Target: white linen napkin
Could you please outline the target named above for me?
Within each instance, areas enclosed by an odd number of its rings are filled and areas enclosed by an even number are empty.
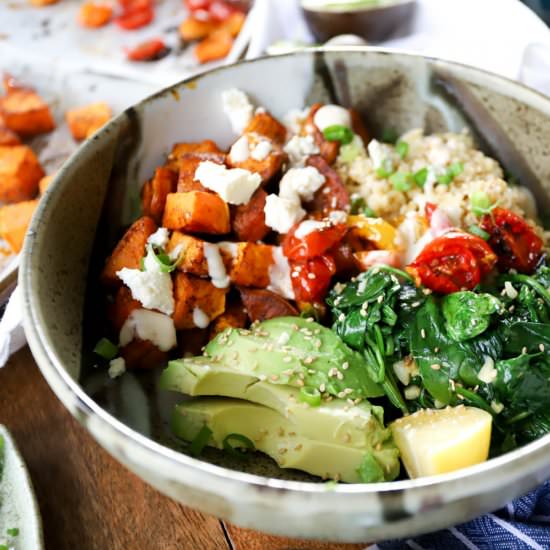
[[[411,26],[412,34],[403,38],[388,41],[381,46],[444,58],[480,67],[511,78],[520,79],[550,96],[550,30],[536,15],[518,0],[482,0],[418,0],[418,9]],[[256,0],[248,20],[227,61],[231,62],[239,58],[244,51],[247,60],[262,55],[272,43],[284,40],[311,43],[313,39],[301,14],[298,0]],[[0,324],[0,367],[4,365],[11,354],[25,344],[22,326],[22,305],[19,290],[12,295]]]

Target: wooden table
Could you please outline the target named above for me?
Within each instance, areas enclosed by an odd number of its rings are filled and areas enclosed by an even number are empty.
[[[94,549],[125,550],[135,549],[222,550],[236,549],[241,550],[360,550],[366,545],[329,544],[278,538],[243,529],[187,508],[164,496],[143,482],[110,457],[73,418],[64,408],[46,384],[28,349],[24,348],[12,357],[6,367],[0,370],[0,423],[5,424],[16,440],[27,464],[33,481],[43,519],[46,548],[60,550],[70,549],[89,550]]]

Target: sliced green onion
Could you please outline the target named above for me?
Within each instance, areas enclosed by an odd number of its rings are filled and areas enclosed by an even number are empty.
[[[375,218],[379,217],[377,215],[373,209],[367,206],[365,206],[365,207],[362,212],[362,214],[366,217],[371,218]]]
[[[249,450],[254,450],[255,448],[254,443],[250,439],[243,435],[236,433],[231,433],[226,436],[223,441],[223,449],[230,454],[238,458],[244,458],[244,452],[237,450],[237,447],[244,447]],[[235,446],[231,444],[232,441],[235,442]]]
[[[459,175],[464,171],[464,167],[463,163],[459,162],[455,162],[449,167],[448,172],[453,178],[458,176]]]
[[[339,156],[339,161],[345,163],[350,163],[354,161],[358,157],[362,151],[362,147],[354,139],[351,143],[343,144],[340,149]]]
[[[383,130],[382,134],[381,139],[383,142],[392,144],[396,142],[398,139],[398,132],[393,128],[388,128]]]
[[[354,135],[353,131],[348,127],[341,125],[332,125],[327,127],[323,131],[323,135],[325,139],[332,142],[337,141],[344,145],[351,143],[353,141]]]
[[[112,343],[109,339],[105,338],[101,338],[97,343],[93,351],[98,355],[107,360],[114,359],[118,354],[118,346]]]
[[[415,182],[419,187],[423,188],[427,180],[428,174],[428,169],[429,168],[425,167],[421,169],[414,173],[413,177],[415,181]]]
[[[208,443],[213,432],[205,424],[197,434],[190,444],[189,449],[190,454],[195,457],[199,456],[202,452],[205,447]]]
[[[386,178],[390,176],[393,172],[394,168],[393,167],[393,163],[391,159],[385,159],[376,171],[377,176],[381,178]]]
[[[478,226],[476,225],[471,225],[468,229],[469,233],[470,233],[479,237],[486,241],[488,241],[490,237],[490,234]]]
[[[351,201],[350,208],[350,214],[355,215],[359,214],[366,206],[366,204],[365,200],[361,197],[359,197],[355,196]]]
[[[490,198],[485,192],[481,191],[477,191],[472,194],[470,198],[470,203],[472,211],[476,217],[481,217],[490,212],[494,206],[491,202]]]
[[[17,537],[19,534],[19,528],[8,528],[7,530],[7,534],[12,537]]]
[[[9,550],[8,546],[3,544],[0,544],[0,550]]]
[[[301,401],[313,407],[318,407],[321,403],[321,392],[316,388],[301,387],[299,396]]]
[[[409,146],[407,142],[400,140],[398,140],[395,146],[395,150],[402,160],[403,159],[408,155],[409,150]]]
[[[445,173],[437,175],[436,178],[438,182],[439,183],[443,185],[448,185],[452,182],[453,178],[452,174],[448,173],[450,172],[445,172]]]
[[[177,262],[173,262],[165,252],[161,249],[156,253],[152,246],[150,249],[152,252],[154,258],[159,265],[160,271],[164,273],[170,273],[175,270],[177,266]]]
[[[398,172],[392,174],[389,179],[393,186],[397,191],[404,192],[411,190],[413,186],[413,179],[410,173]]]

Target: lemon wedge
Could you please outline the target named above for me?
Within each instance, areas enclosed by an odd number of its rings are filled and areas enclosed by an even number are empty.
[[[486,461],[488,457],[492,423],[492,415],[480,409],[461,405],[438,410],[432,409],[424,409],[395,421],[391,426],[394,442],[400,450],[402,461],[410,477],[415,478],[440,474],[453,471]]]

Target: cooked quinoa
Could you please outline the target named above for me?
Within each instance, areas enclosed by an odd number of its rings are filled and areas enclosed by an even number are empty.
[[[368,145],[367,151],[363,148],[352,162],[344,162],[341,156],[338,160],[338,170],[351,192],[359,195],[376,214],[398,227],[405,220],[423,216],[426,203],[431,202],[444,209],[454,226],[465,229],[479,221],[471,211],[470,198],[474,192],[483,191],[490,199],[492,203],[510,210],[527,219],[545,241],[547,248],[550,243],[550,232],[543,230],[537,222],[536,206],[531,194],[527,189],[505,182],[502,169],[496,161],[475,148],[471,135],[466,131],[459,133],[444,133],[425,136],[421,130],[414,129],[401,136],[400,141],[408,143],[408,149],[402,159],[395,146],[373,140]],[[384,162],[391,162],[392,172],[414,174],[423,169],[428,171],[425,185],[421,188],[414,184],[408,192],[397,191],[388,177],[381,177],[377,172]],[[452,165],[459,165],[462,171],[448,184],[438,183],[437,176],[444,174]]]

